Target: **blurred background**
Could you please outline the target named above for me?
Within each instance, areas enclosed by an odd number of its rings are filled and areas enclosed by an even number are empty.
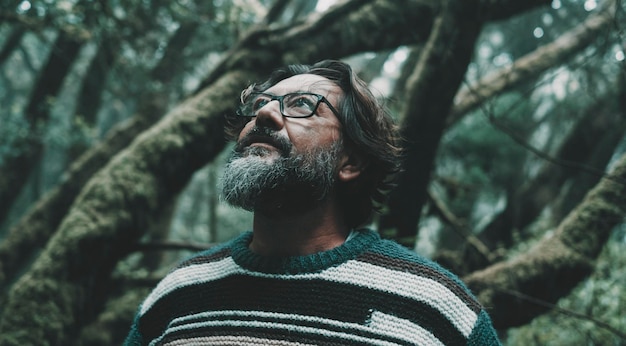
[[[309,63],[328,58],[348,61],[387,106],[401,128],[405,148],[405,167],[381,212],[369,226],[451,269],[464,279],[490,311],[505,345],[626,345],[626,231],[626,175],[619,169],[626,146],[626,5],[622,1],[600,0],[469,1],[197,0],[66,0],[0,1],[0,345],[50,344],[119,345],[127,332],[137,305],[159,278],[189,254],[230,239],[251,227],[251,214],[225,205],[218,199],[218,180],[232,145],[221,134],[224,116],[233,112],[240,91],[250,82],[263,80],[272,69],[288,63]]]

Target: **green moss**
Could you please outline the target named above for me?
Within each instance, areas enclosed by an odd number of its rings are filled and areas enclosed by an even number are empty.
[[[78,315],[73,310],[74,305],[81,306],[82,296],[74,286],[60,280],[36,278],[26,275],[17,282],[10,294],[5,314],[0,325],[0,345],[55,345],[64,344],[69,336],[65,326],[75,324],[74,317]]]

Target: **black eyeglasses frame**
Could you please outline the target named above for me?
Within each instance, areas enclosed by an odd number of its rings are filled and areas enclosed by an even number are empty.
[[[292,118],[307,118],[315,115],[319,106],[322,102],[326,104],[335,116],[339,117],[339,112],[330,102],[325,96],[309,92],[295,92],[289,93],[279,96],[263,92],[252,92],[246,96],[246,99],[253,99],[257,96],[265,96],[269,98],[268,103],[275,100],[279,102],[280,113],[283,117]],[[293,96],[294,95],[310,95],[317,98],[317,103],[310,114],[303,116],[294,116],[285,114],[283,101],[285,97]],[[245,117],[256,117],[257,115],[253,112],[245,110],[247,105],[246,101],[243,101],[236,113],[238,116]]]

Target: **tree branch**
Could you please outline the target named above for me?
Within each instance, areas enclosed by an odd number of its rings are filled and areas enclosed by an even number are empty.
[[[458,121],[463,116],[480,106],[484,101],[510,90],[558,64],[574,55],[597,39],[599,33],[612,25],[615,15],[614,6],[607,6],[604,10],[590,16],[584,22],[565,33],[549,44],[540,47],[534,51],[520,58],[510,65],[487,75],[475,84],[469,85],[457,94],[455,103],[448,117],[447,123],[449,127]]]
[[[163,120],[141,135],[127,148],[112,159],[85,187],[45,249],[27,273],[12,287],[0,324],[0,338],[13,338],[23,344],[35,344],[42,340],[56,340],[57,344],[66,344],[70,329],[80,328],[103,303],[105,291],[95,289],[109,286],[110,275],[117,262],[127,254],[151,223],[183,188],[193,173],[223,149],[225,142],[223,134],[223,114],[235,108],[238,100],[234,96],[254,73],[237,71],[226,74],[215,84],[171,110]],[[44,305],[40,304],[42,297],[58,297]],[[32,318],[32,311],[37,311],[48,318]],[[49,324],[50,318],[59,323]],[[27,330],[36,332],[23,333]]]
[[[626,214],[626,185],[618,183],[611,179],[604,178],[587,195],[582,203],[568,215],[551,237],[546,238],[526,253],[508,261],[496,264],[483,270],[469,275],[464,280],[484,305],[492,309],[491,314],[496,328],[501,329],[524,324],[546,311],[545,307],[530,308],[520,300],[511,299],[510,295],[501,292],[516,291],[552,303],[569,293],[576,284],[586,278],[591,272],[595,261],[614,227],[623,221]],[[626,180],[626,154],[618,160],[611,175]]]

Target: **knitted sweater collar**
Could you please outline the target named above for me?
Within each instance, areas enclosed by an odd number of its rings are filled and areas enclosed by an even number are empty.
[[[318,272],[328,268],[342,264],[349,260],[354,259],[366,250],[374,243],[380,239],[379,235],[374,231],[367,229],[360,229],[353,238],[341,245],[330,250],[305,256],[283,257],[264,256],[254,253],[249,249],[249,245],[252,239],[252,232],[247,232],[241,235],[233,241],[231,248],[232,259],[240,266],[248,270],[271,274],[300,274]]]

